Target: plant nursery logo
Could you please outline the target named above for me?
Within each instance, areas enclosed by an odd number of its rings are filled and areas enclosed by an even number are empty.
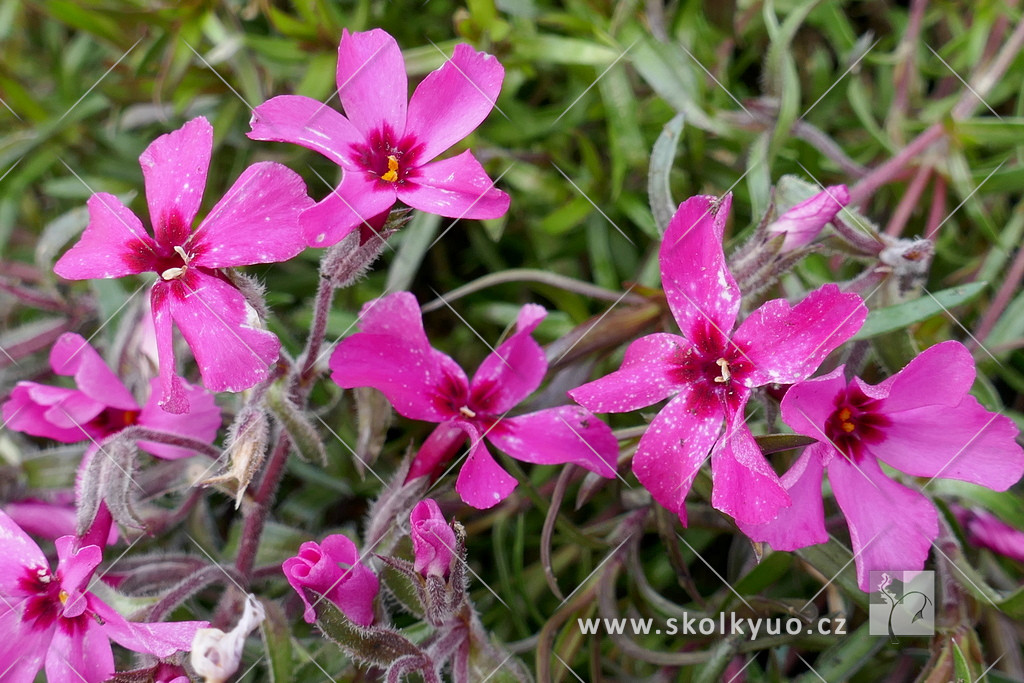
[[[869,603],[869,634],[877,636],[888,635],[892,643],[899,643],[897,636],[926,636],[935,634],[934,571],[909,572],[893,571],[870,571],[869,577],[872,588]]]

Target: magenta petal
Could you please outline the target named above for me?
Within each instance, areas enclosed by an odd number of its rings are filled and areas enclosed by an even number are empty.
[[[666,229],[659,255],[663,285],[670,308],[684,336],[694,343],[709,335],[723,343],[732,329],[740,304],[740,293],[735,281],[727,266],[722,246],[725,224],[729,214],[732,196],[728,193],[723,199],[702,195],[692,197],[681,204]]]
[[[247,135],[252,139],[294,143],[318,152],[348,170],[358,168],[352,160],[352,146],[364,143],[364,138],[349,120],[329,106],[317,100],[301,96],[277,96],[254,108],[250,124],[252,129]]]
[[[59,621],[45,658],[45,670],[48,683],[97,683],[108,680],[115,671],[114,661],[110,642],[99,623],[92,618],[87,617],[78,620],[74,627]]]
[[[49,568],[49,563],[37,544],[4,512],[0,510],[0,547],[4,548],[0,555],[0,594],[10,596],[19,591],[19,581],[25,568]],[[4,611],[5,606],[0,601],[0,614]]]
[[[390,336],[401,339],[414,346],[430,347],[430,344],[423,327],[421,310],[416,298],[411,292],[399,291],[366,302],[361,308],[357,324],[362,333]]]
[[[273,333],[252,326],[250,316],[255,317],[255,312],[249,307],[240,291],[220,279],[195,270],[189,270],[193,277],[184,277],[173,286],[168,300],[171,314],[196,359],[205,386],[213,391],[240,391],[250,388],[267,377],[269,370],[277,361],[281,344]]]
[[[885,400],[879,410],[890,413],[930,406],[956,406],[971,389],[976,373],[974,361],[969,351],[959,341],[947,341],[932,346],[918,355],[896,374],[875,387],[860,385],[869,396]]]
[[[844,457],[833,457],[828,467],[828,474],[835,497],[849,524],[853,552],[856,562],[859,587],[866,591],[870,591],[869,575],[870,571],[917,571],[923,568],[931,543],[938,535],[937,511],[931,502],[920,493],[909,489],[893,481],[886,476],[873,458],[862,458],[854,465]]]
[[[712,456],[712,469],[713,481],[712,506],[733,517],[738,523],[757,524],[768,522],[775,518],[781,510],[791,505],[791,501],[779,478],[758,447],[746,425],[739,423],[727,426],[730,431],[723,444]]]
[[[323,199],[300,214],[299,226],[308,245],[317,248],[332,246],[358,226],[365,225],[373,229],[373,219],[393,206],[397,198],[393,185],[366,180],[363,174],[356,172],[346,172],[340,185]]]
[[[1004,491],[1019,480],[1024,472],[1024,452],[1016,441],[1018,430],[1009,418],[987,411],[973,396],[967,395],[957,407],[931,406],[885,414],[893,421],[885,429],[884,439],[870,446],[870,452],[888,464],[913,476],[953,479],[974,483],[998,491]],[[923,400],[931,399],[930,395],[922,395]]]
[[[424,576],[437,576],[442,577],[447,575],[455,558],[457,540],[451,527],[445,519],[437,503],[431,499],[424,499],[415,505],[410,514],[410,534],[414,549],[414,570]]]
[[[467,150],[457,156],[419,166],[407,182],[398,185],[397,196],[403,202],[413,208],[447,217],[461,219],[490,219],[500,217],[507,212],[510,202],[509,195],[495,188],[494,183],[471,152]]]
[[[50,363],[55,373],[66,376],[74,376],[76,385],[86,396],[107,406],[124,410],[138,410],[138,405],[134,398],[120,380],[107,365],[93,347],[80,335],[72,333],[65,333],[55,342],[50,354]]]
[[[618,453],[618,443],[607,424],[593,416],[589,411],[578,406],[562,406],[499,421],[487,434],[487,438],[498,448],[520,461],[538,464],[575,464],[608,478],[615,476]]]
[[[66,443],[75,443],[88,438],[89,434],[80,427],[81,421],[77,422],[69,419],[67,414],[73,411],[76,402],[85,401],[91,406],[94,415],[102,411],[103,406],[75,390],[35,384],[30,382],[19,382],[12,391],[9,398],[2,406],[4,425],[9,429]],[[45,394],[47,402],[40,402],[39,394]]]
[[[154,327],[159,364],[160,396],[158,403],[161,408],[169,413],[182,414],[187,413],[189,409],[188,401],[181,379],[176,375],[173,342],[173,330],[170,300],[173,296],[171,283],[158,281],[151,290],[151,310]]]
[[[189,242],[195,253],[193,265],[211,268],[220,268],[286,261],[301,252],[307,245],[299,228],[298,215],[314,204],[307,195],[305,185],[301,177],[282,165],[270,162],[261,162],[248,167],[202,222]]]
[[[177,130],[159,137],[149,145],[140,157],[151,221],[156,239],[160,244],[181,245],[187,239],[203,197],[213,145],[213,128],[204,117],[193,119]]]
[[[652,421],[641,439],[633,460],[633,470],[641,484],[649,491],[657,502],[670,511],[678,515],[681,521],[686,524],[685,498],[697,473],[717,439],[721,430],[723,418],[721,414],[698,415],[691,411],[688,388],[667,404]]]
[[[373,602],[379,590],[379,581],[372,571],[360,563],[360,559],[354,545],[347,537],[337,534],[325,538],[321,547],[333,563],[340,563],[340,575],[327,592],[330,599],[335,602],[348,618],[362,626],[370,626],[374,620]]]
[[[531,335],[548,313],[542,306],[527,303],[520,311],[515,332],[484,359],[470,383],[471,403],[478,409],[490,414],[502,414],[514,407],[539,386],[547,370],[547,363],[544,352]]]
[[[369,137],[370,133],[389,127],[396,136],[403,136],[406,125],[408,86],[404,60],[395,39],[383,30],[375,29],[365,32],[350,33],[345,28],[338,49],[337,82],[340,101],[348,118],[365,137]]]
[[[8,503],[3,506],[4,511],[23,529],[34,536],[54,540],[59,537],[76,533],[77,525],[76,512],[72,504],[63,505],[55,503],[24,500],[26,501]],[[4,668],[0,664],[0,672]]]
[[[847,383],[844,376],[845,366],[841,366],[829,374],[799,383],[789,388],[781,403],[782,420],[797,433],[817,439],[823,443],[829,441],[824,431],[824,426],[836,407],[836,398],[845,390]],[[828,454],[825,453],[823,462],[827,464],[832,455],[838,451],[830,446]]]
[[[71,280],[116,278],[147,271],[155,267],[155,242],[147,233],[138,217],[114,196],[106,193],[95,193],[87,201],[89,223],[78,242],[55,263],[54,272],[61,277]]]
[[[130,650],[140,653],[151,654],[161,658],[168,657],[176,652],[190,650],[195,633],[198,629],[208,627],[209,623],[205,621],[190,621],[149,623],[129,622],[109,606],[93,596],[90,596],[90,608],[104,620],[103,631],[106,636]]]
[[[59,537],[55,543],[58,555],[58,575],[60,579],[60,588],[68,594],[64,604],[62,613],[65,618],[74,618],[83,614],[88,606],[85,589],[96,568],[102,560],[102,551],[97,545],[88,545],[77,549],[79,541],[74,535]]]
[[[679,390],[679,380],[673,375],[679,366],[674,360],[681,357],[691,345],[685,338],[673,334],[655,333],[638,339],[627,348],[622,365],[618,370],[568,392],[575,401],[598,413],[615,413],[632,411],[654,404],[672,395]]]
[[[0,640],[0,670],[4,683],[30,683],[34,682],[47,654],[55,629],[50,628],[40,629],[33,628],[22,620],[22,615],[14,605],[0,601],[0,632],[6,636]]]
[[[754,311],[737,329],[734,340],[754,366],[745,382],[749,387],[760,386],[771,382],[788,384],[802,381],[812,374],[829,354],[854,334],[862,326],[867,314],[867,309],[859,295],[852,293],[842,293],[836,284],[827,284],[810,294],[793,308],[783,299],[771,300]]]
[[[205,443],[212,443],[222,422],[221,412],[215,401],[214,395],[202,388],[182,382],[182,388],[190,407],[189,413],[183,415],[170,413],[159,407],[160,384],[158,379],[152,379],[150,386],[151,392],[150,397],[138,417],[138,424],[146,428],[192,438]],[[170,460],[193,456],[194,452],[188,449],[161,443],[140,441],[137,446],[157,457]]]
[[[833,220],[838,213],[851,199],[846,185],[834,185],[826,188],[821,192],[793,206],[766,228],[769,233],[786,234],[780,251],[784,252],[792,250],[812,242],[826,225]]]
[[[469,454],[462,466],[456,482],[456,490],[464,502],[478,509],[487,509],[496,505],[509,496],[518,484],[515,478],[508,474],[494,459],[488,450],[479,432],[473,427],[467,424],[461,424],[471,441]]]
[[[495,101],[500,91],[504,73],[502,65],[490,54],[476,51],[466,43],[455,46],[453,57],[425,78],[416,89],[409,103],[407,124],[405,133],[412,136],[423,145],[419,153],[424,160],[432,159],[475,130],[495,106]]]
[[[767,543],[775,550],[791,551],[811,545],[827,542],[829,538],[824,522],[824,513],[822,487],[823,473],[822,454],[823,444],[813,444],[805,449],[803,454],[780,479],[790,498],[791,505],[780,510],[773,520],[759,524],[751,524],[737,521],[740,530],[754,541]]]

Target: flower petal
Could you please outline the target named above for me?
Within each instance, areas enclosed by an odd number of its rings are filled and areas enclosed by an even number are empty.
[[[509,196],[497,188],[473,154],[468,150],[457,156],[425,164],[414,169],[408,180],[397,186],[397,197],[410,207],[447,217],[461,219],[488,219],[500,217],[507,212],[510,202]]]
[[[488,509],[499,503],[509,496],[518,484],[515,478],[508,474],[493,458],[487,448],[478,430],[467,423],[460,423],[471,442],[469,454],[462,466],[456,482],[456,490],[464,502],[478,509]]]
[[[9,429],[66,443],[76,443],[89,437],[89,433],[81,427],[92,417],[86,417],[84,421],[75,419],[75,415],[83,415],[82,409],[87,409],[93,418],[102,411],[103,406],[75,390],[20,381],[14,388],[2,408],[4,424]],[[45,401],[40,401],[41,396]]]
[[[828,440],[824,430],[827,421],[836,407],[836,399],[845,389],[847,385],[844,374],[845,366],[840,366],[826,375],[801,382],[789,388],[781,403],[782,420],[797,433],[817,439],[825,444]],[[828,464],[830,458],[839,451],[830,445],[827,453],[823,453],[823,464]]]
[[[833,457],[828,466],[828,474],[835,497],[849,524],[852,547],[856,563],[859,587],[866,591],[870,591],[869,572],[874,571],[917,571],[922,569],[927,558],[931,542],[939,535],[937,511],[931,502],[920,493],[909,489],[889,479],[881,470],[876,460],[870,457],[860,459],[855,466],[844,457]]]
[[[812,242],[822,230],[850,200],[848,189],[845,185],[828,186],[822,191],[788,209],[766,228],[767,233],[786,235],[779,252],[787,252]]]
[[[102,628],[104,635],[130,650],[140,653],[151,654],[164,659],[179,651],[189,651],[196,631],[209,626],[207,621],[188,621],[145,623],[127,621],[111,607],[94,596],[90,596],[90,609],[100,616],[104,622]]]
[[[58,620],[57,626],[47,652],[45,662],[46,680],[50,683],[74,683],[107,681],[115,672],[114,660],[110,643],[101,626],[92,618],[86,616],[75,620],[73,625],[66,620]]]
[[[160,387],[159,380],[155,378],[150,383],[150,397],[138,417],[138,424],[147,428],[194,439],[211,444],[222,423],[221,412],[215,401],[214,395],[202,388],[182,382],[182,389],[190,407],[189,413],[182,415],[170,413],[159,407]],[[184,448],[156,442],[138,441],[139,447],[157,457],[170,460],[194,456],[194,451]]]
[[[54,632],[53,628],[33,628],[30,623],[22,621],[22,613],[5,599],[0,601],[0,631],[5,637],[0,640],[0,670],[4,683],[33,683],[45,659]]]
[[[396,200],[396,196],[393,185],[367,181],[360,172],[346,172],[339,186],[320,201],[300,214],[299,223],[303,236],[309,246],[320,248],[334,245],[359,225],[364,225],[373,230],[373,219],[393,206]]]
[[[913,476],[962,480],[1003,492],[1019,480],[1024,472],[1024,452],[1016,441],[1018,430],[1010,418],[985,410],[973,396],[968,395],[956,407],[932,406],[886,414],[893,422],[884,428],[884,439],[870,446],[871,453],[893,467]]]
[[[140,157],[151,221],[157,242],[167,245],[182,245],[188,237],[202,200],[213,146],[213,128],[204,117],[196,117],[177,130],[159,137],[149,145]]]
[[[575,464],[608,478],[615,476],[618,453],[618,443],[607,424],[593,416],[589,411],[578,406],[560,406],[520,416],[500,420],[486,435],[495,446],[520,461],[538,464]]]
[[[637,339],[627,348],[622,365],[619,369],[601,378],[569,391],[569,396],[582,405],[598,413],[611,413],[627,412],[652,405],[676,393],[681,387],[673,375],[678,366],[673,359],[682,355],[691,345],[684,337],[663,333],[656,333]]]
[[[97,545],[89,545],[78,547],[78,540],[74,534],[57,538],[55,544],[58,555],[58,575],[60,579],[60,589],[66,593],[62,613],[65,618],[74,618],[83,614],[87,607],[87,599],[84,591],[96,568],[102,560],[102,551]]]
[[[722,426],[722,415],[718,413],[702,417],[691,412],[689,389],[684,389],[680,394],[666,405],[653,420],[642,437],[633,460],[633,470],[640,482],[663,507],[678,515],[684,526],[686,522],[685,498],[698,471],[718,437]]]
[[[173,341],[173,329],[170,302],[172,284],[161,280],[154,284],[151,290],[150,305],[154,327],[159,365],[158,370],[161,390],[158,405],[168,413],[183,414],[189,412],[189,405],[182,381],[176,374]]]
[[[767,543],[775,550],[791,551],[811,545],[827,542],[829,537],[825,526],[822,487],[823,474],[822,451],[827,445],[813,444],[804,450],[803,454],[780,479],[790,498],[791,506],[781,509],[773,520],[759,524],[736,522],[741,531],[754,541]]]
[[[722,245],[725,226],[731,206],[731,193],[722,198],[702,195],[691,197],[681,204],[666,229],[659,257],[663,285],[669,305],[683,335],[694,343],[709,335],[719,345],[724,343],[733,327],[740,304],[740,291],[727,266]]]
[[[474,408],[489,414],[502,414],[517,405],[539,386],[547,370],[547,363],[544,352],[531,335],[547,314],[544,308],[535,304],[527,304],[519,311],[515,332],[484,359],[474,376],[470,385],[470,401]]]
[[[248,167],[197,228],[190,241],[194,254],[193,265],[211,268],[220,268],[286,261],[301,252],[307,246],[298,222],[299,213],[313,206],[302,178],[288,168],[272,162],[261,162]]]
[[[80,335],[73,333],[64,333],[56,340],[50,354],[50,364],[56,374],[67,376],[73,376],[78,389],[88,397],[107,406],[124,410],[137,410],[139,406],[129,391],[103,360],[95,349]]]
[[[0,556],[0,595],[11,596],[21,592],[19,581],[27,568],[42,568],[49,569],[49,563],[37,544],[5,513],[0,509],[0,547],[4,548]],[[0,600],[0,612],[6,606]]]
[[[941,406],[952,407],[958,405],[971,389],[976,373],[975,365],[971,353],[958,341],[946,341],[930,347],[918,355],[897,373],[877,386],[860,384],[868,396],[885,400],[879,409],[883,412],[890,413],[930,406]]]
[[[475,130],[495,106],[495,101],[500,91],[504,73],[502,65],[490,54],[475,51],[468,44],[457,44],[453,57],[425,78],[416,89],[409,103],[407,125],[404,133],[423,145],[419,153],[422,160],[432,159]]]
[[[331,107],[317,100],[302,96],[286,96],[275,97],[254,108],[250,122],[251,130],[247,135],[250,139],[294,143],[318,152],[347,170],[357,169],[352,152],[353,145],[364,144],[364,138],[351,122]]]
[[[379,590],[379,580],[373,572],[361,563],[356,548],[348,538],[339,534],[325,537],[322,547],[332,562],[341,564],[340,575],[326,595],[335,602],[349,619],[362,626],[370,626],[374,620],[373,602]]]
[[[339,97],[348,118],[366,139],[373,132],[389,126],[397,136],[402,136],[406,126],[408,84],[404,60],[397,43],[391,35],[380,29],[363,32],[350,33],[344,29],[338,50],[337,81]]]
[[[806,297],[793,308],[783,299],[771,300],[754,311],[737,329],[734,341],[755,367],[744,381],[750,388],[773,382],[790,384],[804,380],[814,372],[825,358],[859,329],[866,318],[867,309],[860,296],[854,293],[842,293],[836,284],[826,284]]]
[[[792,504],[778,476],[765,458],[746,425],[742,423],[742,415],[736,415],[735,423],[728,425],[729,433],[722,445],[712,456],[712,475],[713,479],[712,506],[733,517],[738,523],[759,524],[771,521],[785,508]]]
[[[194,355],[205,386],[212,391],[243,391],[264,380],[279,357],[280,343],[275,335],[252,324],[255,314],[239,290],[219,278],[192,269],[182,278],[172,283],[171,293],[168,298],[170,313]]]
[[[71,280],[117,278],[154,269],[156,245],[137,216],[116,197],[106,193],[95,193],[87,201],[89,222],[79,241],[55,263],[54,272],[61,277]]]

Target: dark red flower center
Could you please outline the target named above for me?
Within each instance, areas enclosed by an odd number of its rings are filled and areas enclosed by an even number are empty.
[[[408,137],[399,140],[395,134],[388,126],[372,133],[366,143],[353,146],[357,162],[365,171],[371,180],[379,181],[383,184],[400,185],[406,182],[414,168],[416,159],[419,155],[419,147],[414,140]]]
[[[678,383],[688,385],[692,393],[690,409],[695,414],[703,418],[723,411],[737,413],[748,390],[744,382],[754,367],[741,346],[711,328],[698,330],[691,346],[678,350],[674,359],[677,364],[673,379]]]
[[[835,408],[825,423],[825,434],[829,441],[841,451],[846,458],[852,461],[860,460],[864,453],[864,446],[879,442],[884,437],[883,428],[892,422],[879,411],[879,401],[867,396],[854,383],[836,395]]]
[[[51,627],[60,615],[68,594],[61,590],[58,578],[52,573],[48,567],[38,566],[24,567],[23,573],[18,580],[18,587],[26,597],[22,620],[36,630],[42,630]]]

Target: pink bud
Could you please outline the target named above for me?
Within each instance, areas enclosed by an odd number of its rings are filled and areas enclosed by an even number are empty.
[[[379,590],[379,581],[371,570],[359,563],[359,556],[355,544],[344,535],[336,534],[325,538],[322,544],[307,542],[301,545],[298,555],[285,561],[282,566],[286,578],[302,599],[305,606],[304,618],[307,623],[313,623],[317,616],[303,589],[309,588],[325,596],[339,607],[352,622],[362,626],[369,626],[374,620],[373,602]]]
[[[410,513],[411,535],[414,547],[414,566],[416,571],[426,576],[445,576],[449,573],[456,546],[455,534],[443,516],[436,502],[431,499],[425,499],[417,504]]]
[[[823,191],[792,207],[766,228],[769,233],[782,233],[786,235],[781,251],[787,252],[805,245],[814,240],[827,223],[832,221],[838,212],[851,200],[846,185],[829,186]]]

